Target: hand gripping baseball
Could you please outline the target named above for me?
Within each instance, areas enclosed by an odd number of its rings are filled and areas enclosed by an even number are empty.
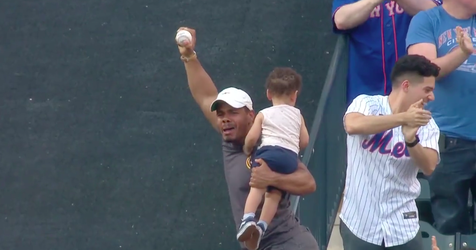
[[[185,27],[182,27],[177,30],[177,33],[181,31],[181,30],[185,30],[189,32],[191,34],[192,38],[190,42],[186,41],[179,45],[176,40],[180,54],[185,57],[189,57],[193,55],[196,42],[196,31],[193,29]]]

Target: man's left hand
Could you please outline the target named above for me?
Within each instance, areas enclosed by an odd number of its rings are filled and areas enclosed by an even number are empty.
[[[413,127],[404,125],[403,127],[402,125],[402,132],[404,136],[405,141],[409,143],[415,141],[416,137],[416,135],[420,127],[419,126],[415,126]]]
[[[416,137],[416,135],[420,127],[426,125],[430,121],[431,117],[431,115],[429,115],[429,116],[422,120],[423,123],[419,123],[411,125],[412,124],[406,124],[402,126],[402,132],[404,136],[405,141],[409,143],[415,141]],[[423,110],[425,103],[426,102],[422,99],[417,102],[411,105],[407,112],[411,112],[417,110]]]
[[[275,178],[276,173],[271,170],[266,163],[266,162],[261,159],[256,159],[256,162],[261,165],[253,168],[252,167],[252,171],[249,185],[252,187],[256,188],[263,189],[271,185],[272,185],[273,181]]]

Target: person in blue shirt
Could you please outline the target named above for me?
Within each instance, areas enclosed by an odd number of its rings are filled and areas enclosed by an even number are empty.
[[[440,74],[436,82],[434,93],[435,101],[428,103],[427,107],[440,129],[443,136],[440,140],[441,162],[429,178],[431,193],[432,212],[435,220],[435,228],[442,234],[470,233],[469,212],[467,207],[469,190],[471,186],[475,187],[476,165],[476,49],[476,0],[444,0],[443,5],[417,14],[411,22],[406,41],[409,54],[420,54],[431,60],[441,68]]]
[[[429,9],[441,4],[441,0],[397,0],[393,1],[387,0],[333,0],[333,14],[332,16],[334,32],[340,34],[348,34],[349,38],[349,61],[347,87],[347,104],[360,94],[377,95],[388,95],[391,91],[391,85],[390,76],[394,63],[402,56],[406,54],[405,41],[409,24],[413,15],[422,10]]]

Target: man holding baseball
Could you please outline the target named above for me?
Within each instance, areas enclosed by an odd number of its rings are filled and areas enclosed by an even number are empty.
[[[250,170],[251,162],[242,149],[245,138],[253,123],[255,115],[250,96],[242,90],[234,88],[228,88],[218,93],[217,88],[210,77],[201,65],[194,50],[196,41],[195,30],[188,28],[180,28],[177,32],[184,30],[190,32],[192,39],[182,39],[178,47],[187,75],[189,88],[193,97],[210,123],[223,136],[222,150],[224,161],[224,169],[236,230],[240,226],[246,200],[250,187],[263,188],[273,186],[292,194],[305,195],[313,192],[316,188],[314,179],[304,164],[299,163],[298,170],[291,174],[286,175],[277,173],[270,170],[266,163],[258,159],[261,166]],[[318,250],[318,244],[307,228],[301,226],[290,207],[289,194],[279,204],[277,212],[260,243],[259,250]],[[247,249],[242,244],[241,249]],[[214,108],[212,112],[212,103]]]

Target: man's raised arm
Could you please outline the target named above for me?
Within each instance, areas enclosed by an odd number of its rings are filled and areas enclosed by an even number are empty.
[[[416,54],[424,56],[440,67],[440,72],[438,76],[438,80],[446,76],[455,70],[467,60],[473,54],[473,48],[471,40],[467,33],[463,31],[461,27],[455,27],[457,41],[460,45],[457,48],[445,55],[438,57],[436,41],[432,21],[426,12],[422,12],[414,16],[410,24],[406,41],[407,50],[408,54]]]
[[[182,27],[177,31],[186,30],[190,32],[192,36],[192,42],[183,46],[178,46],[181,55],[181,59],[184,63],[188,81],[189,88],[194,99],[199,106],[205,116],[212,126],[217,130],[216,118],[215,114],[211,110],[211,105],[218,95],[217,89],[211,78],[201,65],[194,50],[196,42],[196,31],[193,29]]]

